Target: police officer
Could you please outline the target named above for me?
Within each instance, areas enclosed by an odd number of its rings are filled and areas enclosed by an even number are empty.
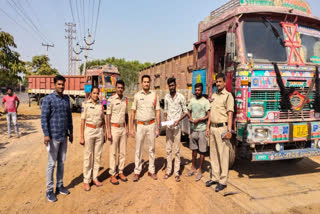
[[[125,84],[123,80],[117,80],[115,86],[116,90],[116,94],[108,100],[107,109],[107,132],[108,140],[110,143],[110,170],[109,172],[111,176],[110,178],[110,182],[115,185],[120,184],[115,176],[116,174],[116,161],[117,149],[119,149],[119,167],[118,165],[119,173],[119,179],[125,182],[127,181],[127,179],[123,172],[125,165],[126,148],[127,140],[127,136],[129,131],[128,128],[128,99],[122,95],[125,89]]]
[[[104,141],[104,132],[105,134],[104,126],[105,122],[104,120],[103,107],[102,103],[98,100],[99,94],[99,87],[92,87],[90,98],[89,100],[83,103],[81,111],[81,135],[80,144],[84,146],[84,167],[83,171],[84,183],[84,190],[89,192],[90,188],[89,183],[92,175],[92,180],[94,184],[98,187],[102,186],[102,184],[97,178],[99,171],[101,155],[102,148]]]
[[[231,93],[227,92],[225,88],[225,75],[222,73],[218,73],[216,77],[216,83],[217,91],[212,96],[211,110],[210,119],[207,124],[207,136],[210,136],[210,158],[211,162],[212,176],[210,180],[206,182],[206,186],[209,187],[212,185],[217,184],[215,191],[218,192],[226,188],[227,184],[229,163],[229,149],[228,145],[232,136],[231,129],[232,131],[232,123],[234,107],[234,99]]]
[[[142,164],[141,160],[142,154],[142,148],[145,137],[149,147],[149,170],[148,174],[152,179],[157,180],[157,176],[155,173],[155,138],[159,136],[160,122],[160,108],[159,101],[156,93],[150,90],[150,85],[151,79],[149,75],[143,75],[141,79],[142,87],[143,89],[135,94],[134,99],[132,106],[131,123],[131,135],[136,138],[135,166],[134,173],[133,181],[136,182],[139,180],[140,173],[142,169]],[[133,121],[136,120],[136,123]]]

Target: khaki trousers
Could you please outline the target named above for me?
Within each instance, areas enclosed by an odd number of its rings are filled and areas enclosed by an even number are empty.
[[[175,129],[167,128],[166,131],[166,143],[167,163],[167,170],[166,174],[170,175],[172,171],[172,149],[175,158],[174,167],[174,174],[175,176],[179,176],[180,164],[180,145],[181,133],[181,129],[179,128]]]
[[[111,130],[112,138],[112,142],[110,146],[110,169],[109,173],[113,176],[115,176],[116,172],[116,162],[117,164],[116,156],[119,151],[119,165],[118,167],[120,175],[123,171],[125,166],[126,148],[127,140],[126,128],[124,127],[113,127],[112,125]]]
[[[213,128],[215,127],[210,127],[210,157],[212,173],[212,180],[220,183],[221,184],[225,185],[227,184],[229,165],[229,149],[228,145],[229,141],[230,140],[222,139],[222,134],[227,132],[227,126],[223,126],[225,127]]]
[[[149,149],[149,169],[148,169],[151,174],[155,173],[155,164],[154,166],[155,158],[155,127],[156,127],[154,122],[153,124],[147,125],[137,124],[136,137],[136,143],[135,162],[135,166],[134,173],[136,174],[140,174],[142,169],[142,164],[141,160],[142,156],[142,149],[145,138],[146,139]]]
[[[84,170],[83,168],[84,183],[89,183],[90,181],[91,175],[92,173],[92,178],[93,180],[97,180],[97,178],[99,171],[101,156],[102,148],[104,141],[103,127],[94,129],[95,128],[85,127],[85,132],[84,159]]]

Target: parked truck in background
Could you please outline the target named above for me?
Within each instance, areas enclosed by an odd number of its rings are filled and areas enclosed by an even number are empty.
[[[140,75],[149,74],[152,79],[152,89],[157,91],[161,100],[168,91],[166,82],[168,78],[174,76],[177,80],[178,90],[189,99],[192,95],[193,86],[199,81],[205,85],[204,92],[210,98],[215,89],[215,75],[220,72],[226,73],[226,88],[235,98],[235,109],[233,130],[235,134],[230,147],[230,167],[234,162],[236,155],[248,158],[253,161],[268,161],[288,159],[300,159],[304,157],[320,156],[320,103],[319,92],[320,88],[318,67],[320,62],[320,22],[319,18],[311,14],[311,8],[305,0],[232,0],[214,11],[203,21],[199,23],[198,40],[193,46],[193,50],[158,63],[141,71]],[[186,119],[182,127],[184,133],[189,134],[189,127]]]
[[[96,66],[88,68],[85,75],[65,75],[66,80],[65,85],[65,89],[64,94],[70,98],[70,104],[72,109],[77,109],[81,108],[82,102],[86,100],[88,97],[92,87],[96,86],[100,88],[100,101],[101,99],[106,106],[106,101],[108,97],[115,93],[115,85],[116,81],[121,76],[116,66],[109,64],[102,66]],[[41,106],[43,100],[46,95],[52,93],[54,89],[54,75],[32,75],[28,77],[28,87],[29,103],[33,100],[37,102]]]

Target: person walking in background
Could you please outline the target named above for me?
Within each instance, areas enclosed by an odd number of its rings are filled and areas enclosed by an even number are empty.
[[[7,88],[7,95],[3,97],[2,101],[2,105],[6,114],[7,122],[8,133],[8,137],[11,138],[11,120],[12,120],[14,127],[16,136],[19,138],[20,137],[18,128],[17,119],[17,110],[19,106],[20,102],[17,96],[13,94],[13,90],[11,88]]]
[[[94,86],[91,90],[90,97],[88,101],[83,102],[81,112],[81,127],[80,134],[81,132],[80,140],[80,144],[84,146],[84,161],[83,165],[84,189],[86,191],[90,191],[90,180],[92,175],[92,181],[97,187],[101,187],[102,183],[98,180],[98,176],[100,165],[101,155],[103,144],[105,140],[105,128],[104,109],[102,104],[99,100],[99,88]]]
[[[129,133],[128,114],[128,98],[124,97],[123,93],[125,89],[125,84],[123,80],[117,80],[115,85],[116,93],[115,95],[111,97],[108,101],[107,112],[107,136],[110,143],[110,170],[109,172],[111,176],[110,178],[110,182],[115,185],[118,185],[119,183],[116,177],[116,163],[118,162],[116,159],[117,153],[119,154],[118,159],[119,157],[119,163],[118,167],[119,173],[119,178],[124,182],[128,181],[123,172],[125,166],[127,138]]]
[[[228,145],[232,136],[232,124],[234,108],[234,99],[231,93],[228,92],[225,88],[225,75],[222,73],[218,73],[216,77],[216,84],[218,91],[212,95],[211,112],[210,119],[207,124],[207,136],[210,136],[210,153],[211,167],[212,171],[210,180],[206,182],[206,186],[209,187],[215,184],[217,184],[215,191],[218,192],[226,188],[227,184],[229,165],[229,149]]]
[[[208,149],[206,133],[207,120],[210,114],[210,104],[208,100],[202,95],[203,89],[203,84],[198,82],[195,86],[195,98],[191,99],[188,107],[189,113],[189,120],[191,124],[191,133],[190,144],[189,146],[192,151],[192,165],[191,169],[186,176],[193,176],[196,172],[196,181],[199,181],[202,177],[202,172],[205,156],[204,156]],[[196,168],[196,161],[198,151],[200,154],[200,162],[198,170]]]
[[[172,77],[167,80],[168,87],[170,93],[165,96],[164,101],[164,121],[174,121],[174,124],[170,126],[167,126],[166,131],[166,141],[167,163],[167,169],[166,173],[163,178],[168,179],[172,171],[172,149],[175,157],[174,170],[175,179],[178,183],[180,180],[180,173],[179,175],[180,167],[180,148],[181,128],[180,121],[184,119],[188,114],[188,110],[187,110],[185,97],[180,93],[176,92],[176,79]]]
[[[160,125],[160,105],[157,96],[156,92],[150,91],[150,85],[151,79],[149,75],[143,75],[141,79],[143,89],[134,95],[134,100],[132,105],[131,124],[131,135],[136,138],[135,166],[134,173],[133,182],[138,182],[142,168],[142,164],[141,160],[142,156],[142,147],[145,139],[145,137],[149,147],[149,165],[148,174],[152,179],[157,180],[157,176],[155,172],[155,138],[159,137]],[[136,119],[136,123],[134,122]]]
[[[63,186],[64,164],[66,158],[67,146],[67,136],[69,136],[69,140],[72,144],[73,138],[73,132],[72,115],[70,107],[70,102],[68,96],[64,95],[63,94],[65,86],[65,79],[62,75],[58,75],[54,77],[54,83],[55,91],[44,98],[41,108],[41,124],[44,135],[44,143],[47,147],[48,153],[47,176],[47,185],[46,196],[49,202],[53,202],[57,201],[56,195],[54,194],[53,189],[54,184],[53,179],[53,175],[56,162],[57,162],[57,169],[56,174],[57,178],[56,185],[56,194],[60,193],[67,196],[70,192]]]

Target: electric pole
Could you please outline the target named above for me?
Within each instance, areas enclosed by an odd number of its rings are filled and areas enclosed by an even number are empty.
[[[67,39],[68,39],[68,75],[72,75],[74,73],[73,70],[73,60],[72,62],[73,56],[73,47],[72,42],[73,44],[73,39],[75,39],[76,38],[72,35],[77,32],[76,31],[75,29],[74,31],[74,27],[77,25],[70,22],[69,23],[65,23],[65,26],[68,28],[64,30],[67,34],[68,35],[64,37]]]
[[[82,74],[85,75],[86,73],[86,65],[88,54],[88,50],[93,50],[89,47],[94,44],[95,41],[94,41],[91,43],[90,44],[91,36],[89,32],[88,33],[88,40],[87,42],[85,38],[84,40],[86,44],[86,48],[81,48],[81,50],[86,50],[84,57],[84,64]]]
[[[54,47],[54,44],[50,45],[51,44],[46,44],[42,43],[42,46],[46,46],[46,55],[48,58],[48,51],[49,47]]]
[[[76,52],[73,48],[73,51],[76,55],[76,59],[73,59],[74,62],[75,60],[76,66],[76,75],[80,75],[79,66],[78,67],[78,62],[82,60],[80,58],[79,60],[79,55],[82,51],[81,49],[79,52],[79,43],[77,43],[76,46]]]

